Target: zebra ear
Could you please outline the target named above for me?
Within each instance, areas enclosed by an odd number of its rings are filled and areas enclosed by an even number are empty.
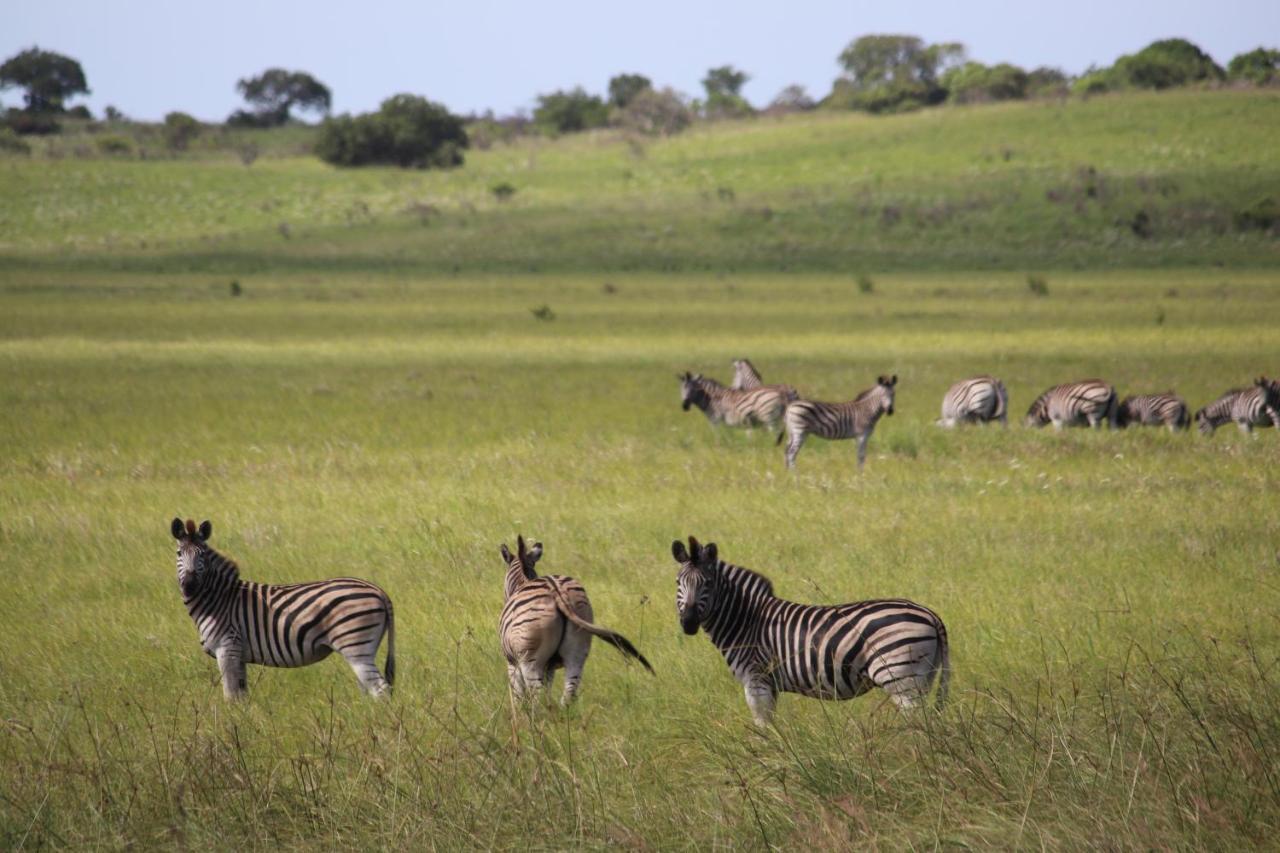
[[[896,386],[898,379],[897,374],[892,374],[889,384],[892,386]]]
[[[206,540],[210,537],[212,530],[211,522],[208,520],[204,520],[199,527],[199,535],[202,540]]]
[[[500,547],[500,553],[506,563],[508,564],[512,561],[513,557],[507,545],[504,542]]]
[[[177,539],[181,539],[184,531],[183,521],[179,518],[175,517],[172,522],[171,527],[171,534]]]
[[[540,559],[543,553],[543,546],[541,542],[535,542],[531,548],[527,551],[525,559],[526,562],[530,567]]]
[[[718,550],[715,543],[708,543],[702,550],[702,564],[714,565],[718,564]]]
[[[672,542],[672,553],[674,558],[677,562],[682,564],[690,562],[690,557],[683,542],[676,540]]]

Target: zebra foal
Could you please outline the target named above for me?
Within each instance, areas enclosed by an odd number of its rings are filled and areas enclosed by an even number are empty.
[[[1125,428],[1132,424],[1147,426],[1165,426],[1171,431],[1186,430],[1190,424],[1190,413],[1185,401],[1171,391],[1162,394],[1140,395],[1127,397],[1119,404],[1116,420],[1116,427]]]
[[[785,453],[786,468],[794,468],[796,458],[808,434],[831,440],[857,438],[857,459],[859,470],[864,465],[867,444],[881,415],[893,415],[897,374],[890,377],[880,376],[875,386],[862,392],[852,401],[840,403],[828,403],[806,400],[797,400],[788,404],[784,417],[784,431],[778,435],[775,444],[781,444],[784,437],[789,438]]]
[[[1104,422],[1114,429],[1118,412],[1118,399],[1114,387],[1102,380],[1090,379],[1056,386],[1047,390],[1034,401],[1028,411],[1024,420],[1025,426],[1040,427],[1052,423],[1057,430],[1067,426],[1088,426],[1096,429]]]
[[[956,382],[943,397],[941,415],[936,424],[950,429],[960,423],[985,423],[996,420],[1007,427],[1008,392],[1000,380],[988,375],[984,375]]]
[[[696,405],[713,425],[741,426],[750,427],[762,424],[773,430],[782,418],[788,402],[798,398],[797,392],[788,386],[776,385],[763,385],[752,389],[740,390],[726,387],[714,379],[688,372],[677,375],[681,382],[681,409],[686,412]]]
[[[1280,382],[1263,376],[1255,379],[1252,387],[1245,389],[1233,389],[1226,392],[1215,401],[1197,411],[1194,417],[1201,434],[1210,434],[1219,426],[1234,421],[1242,433],[1251,433],[1254,426],[1274,426],[1280,430]]]
[[[688,636],[704,630],[744,689],[746,701],[758,726],[767,726],[772,719],[778,692],[795,693],[813,698],[842,700],[854,698],[876,687],[884,689],[899,709],[909,710],[925,699],[937,674],[936,705],[943,706],[950,676],[948,636],[940,618],[931,610],[903,599],[874,600],[840,605],[803,605],[775,597],[771,582],[761,574],[720,560],[715,543],[702,546],[691,536],[687,545],[677,540],[672,543],[672,554],[678,565],[676,605],[682,629]]]
[[[350,578],[286,585],[266,584],[241,580],[237,564],[207,544],[213,528],[207,519],[197,528],[193,520],[172,519],[171,533],[177,541],[177,578],[183,601],[196,627],[203,650],[218,662],[225,697],[231,701],[247,695],[246,664],[296,668],[317,662],[336,651],[344,657],[364,690],[377,698],[390,692],[395,676],[394,619],[391,601],[384,591],[368,581]],[[387,639],[386,676],[379,672],[374,658],[385,632]]]
[[[594,624],[592,607],[582,584],[573,578],[556,575],[538,576],[534,567],[544,551],[540,542],[527,549],[523,537],[519,535],[515,555],[504,544],[499,548],[507,568],[504,586],[504,603],[499,622],[499,640],[507,662],[510,687],[517,698],[551,685],[557,669],[564,667],[566,678],[561,704],[568,705],[576,696],[593,636],[601,638],[627,656],[637,660],[652,674],[652,666],[628,639],[615,632]]]

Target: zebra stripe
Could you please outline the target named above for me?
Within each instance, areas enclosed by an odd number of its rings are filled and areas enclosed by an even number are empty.
[[[652,673],[650,664],[631,642],[618,633],[594,624],[592,607],[583,586],[575,579],[558,575],[538,576],[534,566],[544,553],[540,542],[527,549],[520,535],[516,554],[512,554],[504,543],[499,549],[508,567],[504,585],[504,605],[499,621],[499,640],[508,664],[509,683],[515,696],[522,697],[528,692],[551,686],[556,670],[563,667],[567,675],[561,705],[571,703],[577,693],[593,636],[603,639],[627,656],[635,658]]]
[[[1185,401],[1171,391],[1162,394],[1142,395],[1126,397],[1120,404],[1117,412],[1116,427],[1124,428],[1131,424],[1146,426],[1166,426],[1172,431],[1187,429],[1190,424],[1190,413]]]
[[[764,384],[761,375],[750,360],[743,358],[733,360],[734,374],[734,380],[730,387],[734,390],[749,390],[760,387]]]
[[[862,392],[852,401],[840,403],[828,403],[804,400],[798,400],[788,405],[784,417],[785,431],[779,434],[776,443],[780,444],[784,436],[789,438],[785,453],[786,468],[793,468],[799,451],[808,434],[831,440],[857,438],[857,463],[861,470],[865,460],[866,446],[881,415],[894,413],[894,399],[897,375],[891,377],[879,376],[876,386]]]
[[[961,423],[985,423],[998,420],[1002,425],[1007,425],[1008,392],[1000,380],[988,375],[983,375],[955,383],[944,396],[938,425],[949,428]]]
[[[771,429],[776,428],[784,413],[787,403],[798,398],[798,394],[787,386],[768,385],[748,390],[738,390],[727,388],[715,380],[687,372],[677,377],[681,380],[682,410],[687,411],[693,406],[697,406],[713,425],[748,426],[764,425]]]
[[[1067,426],[1089,426],[1096,429],[1105,421],[1114,428],[1118,409],[1118,400],[1114,387],[1100,380],[1091,379],[1056,386],[1047,390],[1035,400],[1028,410],[1024,423],[1028,426],[1039,427],[1052,423],[1057,430]]]
[[[203,649],[218,662],[226,699],[238,699],[247,694],[246,664],[295,668],[315,663],[338,651],[352,668],[362,688],[376,697],[390,692],[395,673],[394,618],[391,601],[384,591],[372,583],[351,577],[309,583],[274,585],[240,580],[237,564],[208,545],[212,524],[205,520],[197,530],[194,521],[174,518],[170,529],[177,542],[177,576],[184,603],[197,629]],[[386,678],[376,667],[375,656],[385,631],[387,638]]]
[[[1245,389],[1231,389],[1215,401],[1196,412],[1195,419],[1202,434],[1210,434],[1219,426],[1232,421],[1236,423],[1241,432],[1251,433],[1254,426],[1274,426],[1280,430],[1280,381],[1272,380],[1264,376],[1256,379],[1252,387]]]
[[[715,543],[702,546],[691,536],[688,547],[676,540],[671,549],[678,566],[676,606],[683,631],[692,636],[702,627],[741,684],[757,726],[769,725],[779,691],[823,699],[848,700],[880,686],[900,709],[910,709],[926,697],[938,673],[937,706],[945,701],[950,671],[946,629],[935,612],[905,599],[874,600],[840,605],[802,605],[775,597],[771,581],[756,572],[719,560]]]

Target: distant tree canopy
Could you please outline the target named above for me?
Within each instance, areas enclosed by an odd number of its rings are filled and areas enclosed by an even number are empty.
[[[533,113],[534,123],[544,133],[555,135],[578,132],[607,125],[609,117],[608,106],[600,97],[586,93],[584,89],[578,87],[569,91],[559,91],[538,96],[538,104]]]
[[[1029,75],[1019,67],[1006,63],[990,66],[971,61],[948,69],[940,78],[939,83],[947,92],[948,99],[957,103],[967,103],[1021,99],[1028,97]]]
[[[315,151],[325,161],[338,166],[357,166],[379,164],[397,165],[406,168],[451,168],[462,164],[469,141],[462,119],[452,114],[443,106],[418,96],[402,94],[383,100],[379,112],[325,119]]]
[[[237,110],[228,120],[229,124],[241,126],[269,127],[283,125],[292,118],[291,111],[295,109],[327,114],[331,107],[331,91],[309,73],[278,68],[271,68],[254,77],[244,78],[237,82],[237,90],[250,106],[251,110]]]
[[[684,98],[668,87],[658,91],[648,87],[631,98],[626,107],[616,112],[616,124],[629,131],[652,136],[668,136],[682,131],[693,122],[693,113]]]
[[[626,107],[634,98],[642,92],[652,89],[652,81],[644,75],[627,73],[617,75],[611,78],[608,85],[609,103],[613,107],[621,109]]]
[[[25,89],[26,111],[32,113],[63,113],[65,100],[79,94],[90,94],[82,66],[74,59],[54,52],[41,50],[37,47],[33,47],[12,57],[0,65],[0,88],[20,87]]]
[[[893,112],[938,103],[946,98],[946,91],[939,78],[953,67],[962,64],[966,56],[963,45],[956,43],[927,44],[917,36],[888,34],[865,35],[850,43],[838,58],[846,73],[836,81],[828,105],[878,112]]]
[[[729,65],[710,68],[701,82],[706,95],[705,110],[708,117],[715,118],[733,117],[752,114],[754,110],[741,94],[741,89],[750,78],[748,74]]]
[[[1062,96],[1069,93],[1071,81],[1070,77],[1060,69],[1041,65],[1028,73],[1027,92],[1030,97]]]
[[[1086,94],[1127,89],[1163,89],[1197,82],[1221,80],[1225,78],[1225,73],[1208,54],[1186,39],[1168,39],[1156,41],[1134,54],[1121,56],[1111,67],[1087,72],[1075,83],[1075,91]]]
[[[1280,80],[1280,50],[1259,47],[1252,51],[1238,55],[1231,60],[1227,67],[1227,74],[1229,79],[1249,82],[1255,85],[1269,85]]]
[[[197,137],[201,130],[201,126],[197,120],[188,114],[181,112],[176,111],[165,114],[163,132],[167,147],[173,151],[182,151],[187,149],[191,141]]]
[[[779,92],[766,108],[766,112],[775,113],[782,113],[804,111],[812,109],[816,106],[816,102],[810,97],[804,87],[797,84],[793,84],[786,87]]]

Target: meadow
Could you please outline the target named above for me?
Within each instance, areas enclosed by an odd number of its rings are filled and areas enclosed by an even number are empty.
[[[244,165],[205,157],[157,163],[31,158],[0,162],[0,574],[0,843],[7,847],[834,847],[1267,848],[1280,828],[1280,533],[1276,434],[1036,431],[1017,424],[1036,393],[1060,381],[1101,375],[1125,394],[1176,389],[1195,408],[1259,374],[1280,372],[1280,283],[1274,235],[1233,228],[1230,214],[1280,187],[1280,168],[1258,134],[1280,129],[1275,95],[1221,92],[959,110],[881,120],[823,116],[715,127],[633,152],[625,139],[571,139],[477,152],[457,174],[339,173],[291,156]],[[904,595],[936,609],[948,625],[955,676],[946,710],[902,717],[878,693],[844,704],[782,696],[774,732],[756,732],[738,686],[707,639],[679,633],[670,541],[692,534],[718,544],[723,558],[767,573],[781,596],[818,603]],[[229,706],[180,601],[168,525],[173,515],[213,521],[213,545],[238,560],[245,578],[278,582],[352,573],[383,585],[396,604],[398,675],[392,702],[366,700],[340,659],[293,671],[250,669],[250,701]],[[597,643],[573,709],[512,707],[496,635],[504,569],[497,547],[520,533],[546,545],[540,569],[583,579],[601,623],[627,634],[655,666],[655,678]],[[730,359],[746,355],[765,375],[819,399],[848,399],[883,373],[899,374],[897,413],[880,421],[859,474],[852,442],[808,442],[791,474],[771,433],[715,430],[679,405],[678,371],[731,378]],[[834,214],[804,194],[836,193],[825,172],[848,140],[858,143],[848,176],[874,198],[954,199],[1018,189],[1018,198],[936,223]],[[982,371],[1001,376],[1011,392],[1011,426],[943,431],[932,424],[949,383]],[[1068,217],[1046,194],[1091,165],[1120,190]],[[1001,176],[973,159],[1019,129],[1022,152],[1047,139],[1043,164]],[[764,205],[798,249],[785,265],[752,227],[734,230],[744,207]],[[1142,238],[1108,219],[1142,195],[1165,228]],[[1129,146],[1125,125],[1184,129],[1149,141],[1172,149],[1168,167]],[[524,163],[527,174],[511,202],[488,198],[491,181]],[[1170,226],[1176,196],[1223,226]],[[633,230],[674,217],[671,233],[649,242]],[[945,177],[917,198],[924,159]],[[621,189],[641,174],[661,183],[650,194]],[[1080,133],[1045,133],[1060,110]],[[365,203],[369,221],[345,221],[351,199]],[[1164,197],[1143,190],[1168,179],[1183,189]],[[1234,115],[1229,127],[1185,119]],[[903,141],[877,154],[871,138]],[[436,209],[403,214],[410,198]]]

